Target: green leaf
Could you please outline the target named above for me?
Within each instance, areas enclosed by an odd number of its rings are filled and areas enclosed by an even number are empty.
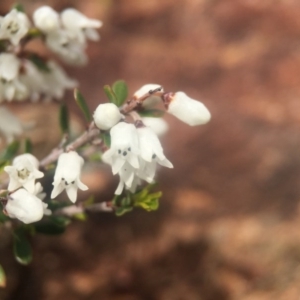
[[[146,110],[142,110],[138,112],[142,117],[156,117],[154,118],[162,117],[164,115],[165,111],[157,109],[148,109]]]
[[[94,204],[95,201],[94,196],[95,195],[91,195],[90,197],[89,195],[89,198],[85,200],[82,204],[84,208],[85,208],[93,204]]]
[[[30,38],[34,38],[43,36],[43,33],[37,28],[30,28],[27,34]]]
[[[4,223],[9,220],[11,219],[7,216],[1,211],[0,212],[0,223]]]
[[[18,151],[20,146],[20,142],[18,141],[13,141],[12,143],[8,145],[6,149],[2,152],[1,159],[2,160],[9,160],[13,159],[16,155]]]
[[[133,210],[133,207],[119,207],[115,209],[115,212],[116,216],[121,216]]]
[[[42,222],[34,224],[35,229],[37,233],[39,233],[47,235],[56,235],[64,233],[66,227],[59,225],[53,222],[49,221],[50,222]]]
[[[23,12],[24,14],[25,10],[22,4],[18,3],[14,4],[11,9],[11,10],[15,9],[20,12]]]
[[[60,107],[59,118],[60,127],[63,134],[69,133],[69,114],[67,105],[64,103],[62,103]]]
[[[83,113],[85,117],[85,119],[89,122],[93,121],[92,120],[92,117],[89,110],[88,106],[85,99],[78,89],[75,89],[74,92],[74,97],[77,104]]]
[[[128,88],[126,82],[122,80],[118,80],[113,84],[112,89],[114,93],[116,96],[116,100],[118,100],[114,103],[119,107],[122,106],[126,100],[128,96]]]
[[[16,259],[20,264],[27,265],[32,261],[32,253],[31,246],[29,242],[22,229],[16,229],[14,233],[14,237],[13,241],[14,245],[13,244],[14,251],[14,255]]]
[[[79,213],[72,215],[72,219],[73,218],[80,221],[85,221],[87,220],[87,216],[86,214],[82,212],[83,213]]]
[[[48,65],[46,60],[40,56],[35,53],[30,53],[30,56],[29,54],[28,59],[41,71],[47,73],[51,72],[51,70]]]
[[[3,268],[0,264],[0,287],[2,288],[6,287],[6,276]]]
[[[103,132],[101,135],[103,141],[105,145],[106,145],[109,149],[111,145],[111,137],[109,132]]]
[[[111,87],[109,85],[105,85],[103,88],[106,95],[110,102],[116,104],[117,102],[117,98]]]
[[[4,169],[6,165],[7,166],[11,163],[7,160],[0,160],[0,171],[1,173]]]
[[[32,153],[32,147],[33,149],[32,144],[32,143],[30,139],[28,137],[25,141],[25,153]]]
[[[60,226],[65,227],[71,223],[71,222],[70,218],[69,218],[65,216],[59,216],[51,215],[53,216],[49,216],[49,220],[56,224],[56,225]]]

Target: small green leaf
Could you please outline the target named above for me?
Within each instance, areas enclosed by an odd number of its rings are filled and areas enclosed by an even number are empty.
[[[29,242],[22,229],[16,229],[14,233],[14,238],[13,240],[14,244],[13,249],[14,247],[14,255],[16,259],[20,264],[27,265],[32,261],[32,253],[31,246]]]
[[[111,137],[109,132],[103,132],[101,135],[103,141],[105,145],[109,148],[110,148],[111,142]]]
[[[64,208],[65,207],[69,206],[69,204],[68,203],[55,200],[52,200],[48,202],[48,210],[49,208],[52,212],[53,211]]]
[[[117,98],[111,87],[109,85],[105,85],[103,88],[106,95],[110,102],[116,104],[117,102]]]
[[[114,93],[116,96],[117,101],[115,104],[119,107],[123,105],[123,104],[126,100],[128,96],[128,88],[126,82],[122,80],[118,80],[113,84],[112,89]]]
[[[95,195],[90,195],[92,196],[88,196],[90,197],[84,201],[82,205],[83,205],[84,209],[85,208],[93,204],[94,204],[95,201],[94,196]]]
[[[0,171],[1,173],[4,169],[6,165],[7,166],[11,163],[9,161],[5,160],[0,160]]]
[[[57,216],[53,215],[49,217],[49,220],[56,224],[56,225],[65,227],[70,224],[71,221],[70,218],[69,218],[65,216]]]
[[[115,209],[115,212],[116,216],[121,216],[133,210],[133,207],[119,207]]]
[[[60,125],[61,130],[63,134],[65,134],[69,133],[69,114],[67,105],[64,103],[62,103],[60,107],[59,119]]]
[[[23,12],[24,14],[25,10],[22,4],[18,3],[14,4],[11,9],[11,10],[15,9],[20,12]]]
[[[155,109],[148,109],[146,110],[142,110],[138,112],[142,117],[154,117],[156,118],[161,117],[163,116],[165,112],[163,110]]]
[[[79,213],[72,215],[72,219],[73,218],[80,221],[85,221],[87,220],[87,216],[86,214],[82,212],[83,213]]]
[[[89,122],[93,121],[92,120],[92,116],[91,115],[85,99],[78,89],[75,89],[74,92],[74,97],[77,104],[83,113],[85,117],[85,119]]]
[[[29,54],[28,59],[41,71],[47,73],[51,72],[51,70],[48,65],[46,60],[37,54],[35,53],[30,53],[30,56]]]
[[[37,233],[39,233],[47,235],[56,235],[61,234],[65,232],[65,227],[57,224],[53,222],[49,221],[50,222],[43,222],[34,224],[35,229]]]
[[[18,151],[20,146],[20,142],[18,141],[13,141],[12,143],[8,145],[6,149],[2,152],[1,159],[2,160],[9,160],[13,159],[16,155]]]
[[[25,153],[32,153],[32,147],[33,149],[32,144],[32,143],[30,139],[28,138],[26,139],[25,140]]]
[[[7,216],[1,211],[0,212],[0,223],[4,223],[9,220],[11,219]]]
[[[30,28],[27,34],[30,38],[34,38],[43,36],[43,33],[37,28]]]
[[[0,287],[2,288],[6,287],[6,276],[3,268],[0,264]]]

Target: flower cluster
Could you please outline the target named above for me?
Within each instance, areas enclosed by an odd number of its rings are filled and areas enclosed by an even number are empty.
[[[9,194],[5,207],[5,211],[8,216],[12,218],[16,218],[27,224],[41,220],[44,215],[50,215],[51,211],[47,207],[48,205],[42,201],[46,196],[40,182],[36,183],[35,180],[43,177],[45,175],[40,171],[38,170],[39,164],[38,160],[31,154],[24,154],[16,157],[13,161],[11,166],[7,166],[3,169],[8,173],[10,179],[8,187]],[[65,189],[70,200],[75,203],[77,199],[77,189],[86,190],[89,188],[81,182],[80,177],[81,170],[84,162],[82,157],[78,155],[74,150],[67,153],[63,153],[59,156],[53,184],[54,187],[50,197],[53,199]]]
[[[66,9],[59,14],[51,8],[47,6],[42,6],[35,11],[33,15],[34,28],[26,14],[15,9],[11,10],[8,14],[0,18],[0,41],[8,41],[10,44],[5,47],[0,54],[0,102],[5,100],[9,101],[16,100],[20,101],[28,99],[37,100],[41,98],[50,99],[54,98],[61,99],[65,89],[73,88],[77,85],[76,81],[69,78],[64,71],[58,64],[51,60],[46,60],[31,52],[23,49],[26,41],[39,35],[44,38],[46,46],[60,57],[67,63],[75,65],[83,65],[88,61],[85,52],[87,45],[87,39],[95,41],[99,39],[98,32],[94,29],[102,26],[102,22],[98,20],[90,19],[86,17],[78,11],[72,8]]]
[[[120,180],[119,184],[114,194],[120,195],[125,188],[134,193],[143,180],[149,183],[153,183],[156,173],[157,165],[163,166],[169,168],[173,168],[172,163],[165,157],[164,152],[158,137],[166,132],[168,128],[168,126],[163,119],[143,118],[138,117],[133,124],[129,122],[121,115],[117,106],[111,102],[106,104],[100,104],[94,112],[94,121],[97,127],[102,130],[110,130],[111,143],[110,149],[106,151],[102,157],[103,161],[111,165],[113,175],[119,174]],[[163,101],[165,107],[169,113],[191,126],[200,125],[206,123],[210,120],[210,114],[207,108],[200,102],[189,97],[184,92],[170,93],[165,93],[160,85],[154,84],[146,84],[133,94],[133,100],[145,109],[154,107],[158,102]]]
[[[98,32],[94,29],[102,27],[102,22],[98,20],[88,18],[78,11],[72,8],[65,9],[59,14],[49,6],[43,6],[36,10],[33,15],[34,25],[46,35],[46,44],[49,48],[51,50],[60,56],[66,63],[73,64],[82,65],[87,62],[87,57],[85,53],[87,43],[87,39],[98,42],[99,38]]]
[[[23,154],[15,158],[12,163],[12,166],[7,166],[3,169],[8,173],[10,180],[8,188],[9,194],[5,207],[5,211],[9,217],[18,219],[27,224],[41,220],[44,214],[48,215],[52,212],[47,209],[47,204],[42,201],[46,195],[42,192],[43,189],[40,183],[36,183],[35,180],[43,177],[45,175],[38,170],[39,164],[38,160],[32,154]]]

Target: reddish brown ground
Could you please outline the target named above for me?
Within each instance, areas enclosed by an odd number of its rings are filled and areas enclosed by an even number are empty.
[[[52,3],[59,10],[72,4],[90,16],[103,19],[102,41],[89,47],[91,62],[86,69],[68,69],[81,83],[81,90],[88,98],[92,108],[104,100],[102,86],[121,78],[126,79],[132,92],[145,83],[160,83],[169,91],[183,90],[193,97],[202,100],[212,112],[212,121],[204,127],[190,128],[171,117],[166,116],[172,128],[164,141],[166,154],[175,166],[175,170],[163,170],[160,174],[160,186],[164,193],[160,210],[155,213],[137,211],[120,218],[106,214],[91,215],[89,222],[72,224],[64,236],[51,238],[40,236],[34,240],[34,261],[30,267],[19,268],[13,260],[8,239],[2,238],[0,262],[8,271],[8,288],[0,293],[1,299],[10,300],[98,299],[129,300],[299,300],[300,296],[300,79],[300,0],[170,0],[68,1],[64,0],[40,1],[26,0],[29,11],[41,3]],[[108,200],[114,187],[109,178],[109,171],[98,168],[85,178],[101,200]],[[49,125],[55,122],[56,115],[55,106],[36,105],[33,110],[17,107],[18,111],[23,110],[25,119],[39,118],[39,124],[49,129]],[[57,140],[52,129],[46,139],[39,126],[36,142],[44,155]],[[0,8],[3,12],[11,4],[7,1]],[[74,106],[74,113],[80,116]]]

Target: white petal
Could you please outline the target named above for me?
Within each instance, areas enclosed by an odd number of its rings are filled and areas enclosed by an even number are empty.
[[[69,198],[71,202],[75,203],[77,199],[77,187],[76,187],[73,185],[69,186],[71,187],[66,188],[66,191]]]
[[[113,175],[117,174],[124,165],[126,161],[126,160],[118,156],[117,157],[117,158],[112,161],[112,171]]]
[[[53,199],[57,197],[64,189],[64,187],[62,183],[57,183],[59,184],[55,184],[52,191],[51,195],[51,199]]]
[[[116,195],[120,195],[122,192],[124,188],[124,183],[121,179],[120,181],[117,188],[115,192]]]
[[[84,28],[98,28],[102,26],[102,22],[98,20],[94,19],[90,19],[75,9],[71,8],[69,8],[64,10],[61,14],[61,16],[62,22],[65,27],[69,29]]]
[[[77,181],[77,185],[79,189],[84,191],[89,189],[88,188],[85,184],[83,184],[79,179]]]

